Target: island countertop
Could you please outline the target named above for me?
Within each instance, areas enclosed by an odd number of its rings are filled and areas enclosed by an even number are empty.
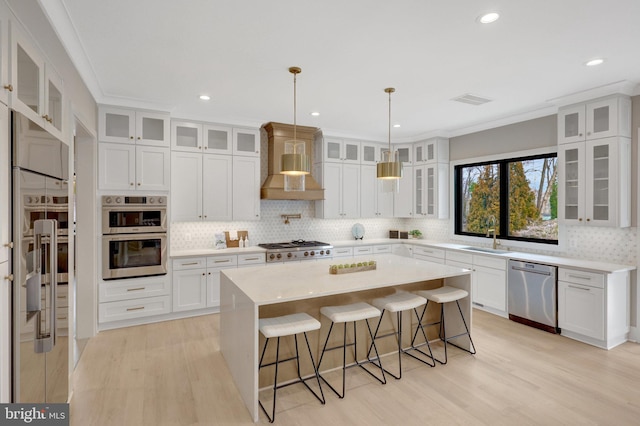
[[[353,292],[393,286],[416,282],[433,280],[460,275],[470,274],[469,270],[392,255],[376,255],[374,256],[361,256],[347,259],[347,263],[367,262],[373,259],[376,263],[376,270],[339,274],[329,274],[329,266],[344,259],[326,259],[322,260],[280,264],[276,266],[259,266],[247,268],[229,269],[221,271],[257,306]]]

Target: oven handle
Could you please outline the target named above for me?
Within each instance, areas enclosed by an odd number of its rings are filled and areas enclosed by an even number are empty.
[[[155,233],[139,233],[117,234],[104,234],[103,238],[109,241],[116,241],[137,240],[158,238],[161,239],[166,239],[167,232],[159,232]]]

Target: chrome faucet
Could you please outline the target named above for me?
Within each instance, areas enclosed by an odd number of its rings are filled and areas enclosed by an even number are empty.
[[[487,221],[489,226],[486,237],[493,237],[493,243],[492,248],[495,250],[500,243],[496,238],[497,238],[496,233],[496,220],[495,216],[491,215]]]

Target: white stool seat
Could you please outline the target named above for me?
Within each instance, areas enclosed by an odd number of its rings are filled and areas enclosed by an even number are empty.
[[[306,313],[297,313],[278,317],[259,319],[259,331],[267,338],[287,336],[310,331],[319,329],[322,326],[320,322]]]
[[[426,303],[426,299],[422,296],[406,292],[399,292],[392,295],[385,297],[375,299],[371,302],[377,308],[391,312],[399,312],[416,308]]]
[[[455,301],[459,300],[468,296],[468,292],[464,290],[457,288],[449,286],[445,286],[430,290],[425,290],[417,291],[416,293],[421,296],[431,301],[438,303],[446,303]]]
[[[334,323],[341,323],[350,322],[379,317],[381,313],[380,310],[364,302],[360,302],[347,305],[322,307],[320,310],[321,314],[328,318]]]

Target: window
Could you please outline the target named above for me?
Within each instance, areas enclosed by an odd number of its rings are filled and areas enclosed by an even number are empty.
[[[455,233],[459,235],[486,236],[494,232],[501,239],[558,244],[557,203],[557,153],[471,164],[455,166]]]

